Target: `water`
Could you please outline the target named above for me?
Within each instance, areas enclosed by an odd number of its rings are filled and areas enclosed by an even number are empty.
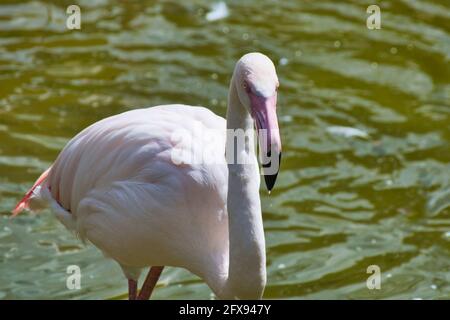
[[[182,4],[177,1],[138,1],[78,0],[82,13],[82,29],[70,31],[65,28],[65,8],[75,1],[34,1],[19,3],[1,0],[0,9],[0,299],[85,298],[97,299],[124,298],[126,283],[117,264],[106,259],[92,246],[85,246],[46,212],[38,216],[26,214],[9,220],[9,211],[44,169],[50,165],[66,142],[84,127],[102,118],[137,107],[177,102],[207,106],[220,115],[225,115],[228,81],[235,62],[244,52],[263,51],[276,62],[280,80],[279,111],[284,157],[276,188],[270,196],[263,189],[261,194],[267,244],[268,282],[264,298],[350,298],[450,299],[450,23],[449,1],[382,1],[382,30],[367,30],[366,23],[368,1],[226,1],[227,7],[200,0]],[[165,269],[154,299],[211,298],[210,291],[202,281],[183,269]],[[73,291],[66,289],[66,268],[74,263],[82,269],[82,289]],[[367,266],[375,264],[381,268],[381,290],[370,290],[366,288]],[[210,15],[211,6],[223,11]]]

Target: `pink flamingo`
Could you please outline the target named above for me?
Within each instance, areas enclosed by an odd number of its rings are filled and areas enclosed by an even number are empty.
[[[267,131],[267,139],[258,139],[261,153],[279,161],[281,154],[281,144],[276,113],[278,79],[274,65],[268,57],[259,53],[248,53],[237,62],[231,81],[228,98],[227,120],[223,119],[205,108],[183,105],[166,105],[130,111],[101,120],[85,129],[68,142],[51,167],[43,173],[13,211],[14,216],[24,209],[38,210],[49,205],[61,223],[95,245],[106,255],[119,263],[128,281],[130,299],[148,299],[165,265],[185,268],[202,278],[219,298],[258,299],[262,297],[266,281],[266,267],[265,242],[259,192],[260,182],[254,135],[249,135],[242,144],[232,144],[226,132],[237,129]],[[194,128],[199,126],[220,141],[209,146],[212,161],[196,163],[175,162],[173,158],[175,151],[201,152],[191,146],[203,143],[201,134]],[[263,164],[263,172],[268,190],[273,188],[278,172],[278,165],[273,173],[266,171],[268,166]],[[174,141],[174,134],[182,130],[192,136],[191,143]],[[137,292],[137,282],[143,268],[151,267],[140,292]],[[227,161],[225,154],[236,154],[242,161]]]

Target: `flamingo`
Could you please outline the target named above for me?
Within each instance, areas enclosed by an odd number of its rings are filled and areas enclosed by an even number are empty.
[[[261,164],[268,192],[274,187],[281,155],[281,143],[276,112],[278,80],[274,64],[268,57],[260,53],[248,53],[241,57],[236,64],[230,82],[226,120],[203,107],[174,104],[133,110],[103,119],[86,128],[68,142],[52,165],[42,174],[13,211],[13,217],[24,209],[36,211],[49,206],[59,221],[82,239],[91,242],[107,256],[118,262],[128,282],[128,295],[130,300],[149,299],[164,266],[182,267],[203,279],[219,299],[261,299],[266,283],[266,264],[265,241],[259,192],[260,174],[254,141],[259,141],[260,155],[268,157],[268,162]],[[211,161],[174,161],[174,154],[199,155],[198,146],[203,143],[205,131],[217,141],[208,145]],[[265,139],[249,134],[239,145],[229,131],[252,130],[256,127],[257,133],[265,132]],[[139,293],[138,278],[145,267],[151,267]],[[183,137],[189,135],[193,139],[177,139],[175,134],[181,132]],[[229,161],[228,154],[233,154],[234,161]]]

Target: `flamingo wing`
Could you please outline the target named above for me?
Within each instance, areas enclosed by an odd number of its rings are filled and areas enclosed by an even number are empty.
[[[204,273],[204,265],[211,265],[212,272],[225,272],[228,249],[228,227],[226,207],[227,181],[228,173],[224,157],[225,145],[225,120],[205,108],[180,105],[168,105],[130,111],[101,120],[82,131],[67,144],[54,163],[39,179],[16,208],[15,213],[27,207],[27,201],[37,185],[43,185],[51,195],[52,207],[63,224],[75,230],[82,238],[90,241],[106,254],[119,262],[122,266],[141,267],[152,265],[169,265],[185,267],[197,274]],[[216,138],[219,143],[209,144],[210,163],[175,163],[173,157],[175,151],[189,156],[197,146],[202,147],[206,132]],[[180,136],[188,139],[176,141]],[[204,151],[194,151],[194,156]]]

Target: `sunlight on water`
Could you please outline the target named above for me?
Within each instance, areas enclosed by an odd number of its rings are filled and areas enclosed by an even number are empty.
[[[413,299],[450,298],[450,28],[450,7],[448,1],[382,1],[381,30],[366,29],[368,1],[217,1],[159,1],[80,0],[82,19],[81,30],[66,30],[66,2],[44,0],[21,3],[5,0],[0,6],[0,299],[86,298],[95,299],[122,299],[126,297],[126,283],[117,264],[105,259],[92,245],[84,245],[46,212],[37,216],[25,214],[11,220],[8,213],[43,170],[51,164],[67,141],[86,126],[105,117],[134,108],[174,102],[206,106],[220,115],[225,115],[228,84],[235,61],[245,52],[262,51],[275,61],[280,80],[279,115],[283,144],[283,162],[277,185],[270,195],[261,191],[267,246],[268,280],[264,298]],[[185,270],[169,268],[164,271],[154,295],[156,299],[211,298],[209,287]],[[82,270],[81,290],[66,289],[66,267],[77,264]],[[368,290],[366,267],[374,264],[381,268],[381,290]]]

